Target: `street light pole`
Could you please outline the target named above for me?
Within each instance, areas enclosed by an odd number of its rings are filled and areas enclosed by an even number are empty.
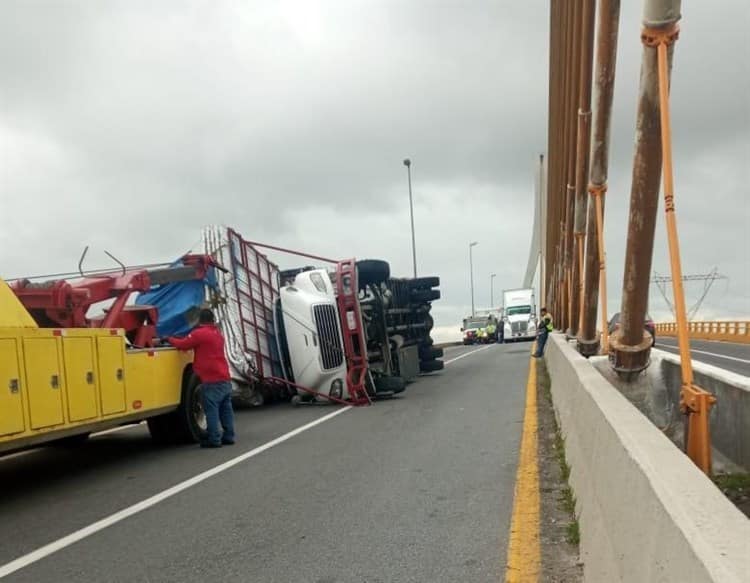
[[[469,252],[470,274],[470,280],[471,302],[471,309],[472,318],[475,314],[474,292],[473,277],[473,255],[472,251],[473,247],[479,243],[477,242],[471,242],[469,245]]]
[[[409,197],[412,243],[413,267],[413,272],[415,279],[417,276],[416,250],[415,245],[415,238],[414,219],[412,190],[410,166],[411,168],[411,160],[407,158],[403,160],[403,164],[407,167]]]
[[[491,289],[491,296],[490,309],[494,309],[494,279],[497,275],[493,273],[490,277]]]

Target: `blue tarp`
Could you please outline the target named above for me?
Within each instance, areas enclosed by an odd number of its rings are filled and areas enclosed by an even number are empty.
[[[158,315],[157,332],[159,337],[178,336],[186,335],[196,324],[198,311],[204,303],[206,286],[216,288],[216,278],[214,268],[210,268],[204,280],[196,280],[171,283],[153,287],[151,291],[139,294],[134,302],[138,305],[150,305],[158,308]],[[177,267],[183,264],[178,260],[170,266]]]

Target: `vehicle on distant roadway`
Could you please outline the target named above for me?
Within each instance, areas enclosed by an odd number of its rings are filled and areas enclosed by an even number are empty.
[[[651,346],[653,347],[656,343],[656,339],[655,324],[652,318],[647,314],[645,320],[644,325],[644,329],[651,335],[652,341]],[[608,327],[609,335],[613,334],[615,330],[619,329],[620,325],[620,312],[616,312],[609,321]]]
[[[537,329],[536,309],[534,292],[533,288],[503,290],[503,307],[504,311],[503,324],[503,332],[504,342],[512,342],[522,340],[535,340]]]
[[[480,344],[485,344],[498,342],[498,336],[502,331],[497,318],[493,313],[483,313],[465,318],[461,330],[463,333],[463,345]]]

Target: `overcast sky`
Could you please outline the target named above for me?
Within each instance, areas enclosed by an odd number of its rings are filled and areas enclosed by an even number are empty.
[[[470,307],[467,244],[474,239],[476,306],[489,305],[490,273],[496,273],[495,290],[521,285],[531,236],[535,160],[546,147],[549,2],[386,0],[308,0],[263,2],[1,1],[0,14],[0,275],[7,277],[73,270],[84,245],[91,245],[89,267],[107,266],[105,248],[129,264],[169,260],[198,245],[201,225],[223,222],[250,238],[330,256],[380,257],[390,261],[395,275],[408,275],[411,269],[407,182],[402,158],[412,159],[419,272],[442,276],[443,299],[434,307],[439,326],[457,328]],[[750,251],[748,190],[750,159],[750,4],[741,0],[683,3],[682,34],[676,49],[672,86],[677,215],[686,273],[706,272],[715,266],[731,280],[715,284],[700,316],[750,317]],[[641,46],[639,38],[641,2],[626,1],[621,20],[606,231],[611,306],[619,307]],[[654,269],[668,273],[663,217],[660,213]],[[654,287],[651,310],[657,318],[669,316]],[[702,286],[689,285],[688,304],[697,298]],[[295,259],[274,256],[287,268]]]

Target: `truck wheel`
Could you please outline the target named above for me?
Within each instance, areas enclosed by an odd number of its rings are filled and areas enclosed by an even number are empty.
[[[435,360],[444,356],[444,352],[443,348],[422,347],[419,352],[420,360],[425,361]]]
[[[430,361],[420,361],[420,371],[424,373],[431,372],[435,372],[444,369],[444,362],[441,360],[432,360]]]
[[[406,383],[403,378],[394,376],[382,376],[375,379],[376,392],[390,392],[396,394],[404,391],[406,387]]]
[[[428,334],[431,331],[434,325],[434,320],[431,315],[427,314],[426,314],[424,318],[425,330]]]
[[[414,290],[419,289],[427,289],[440,286],[440,278],[436,276],[432,277],[422,277],[410,279],[408,282],[409,287]]]
[[[85,433],[73,435],[55,440],[50,445],[65,447],[74,447],[82,445],[87,442],[91,434],[89,431]]]
[[[440,290],[428,289],[430,290],[416,290],[412,292],[411,297],[411,302],[427,302],[436,300],[440,299],[441,295]]]
[[[175,413],[170,413],[150,418],[147,421],[148,428],[153,442],[158,445],[166,445],[174,442],[176,433]]]
[[[358,277],[358,281],[360,288],[369,285],[379,284],[387,280],[390,276],[390,267],[388,262],[380,260],[361,260],[356,262]]]
[[[184,383],[182,393],[182,397],[180,405],[178,409],[175,413],[176,417],[176,437],[178,441],[186,443],[194,443],[207,439],[207,427],[201,392],[201,383],[199,379],[195,374],[191,374]]]

